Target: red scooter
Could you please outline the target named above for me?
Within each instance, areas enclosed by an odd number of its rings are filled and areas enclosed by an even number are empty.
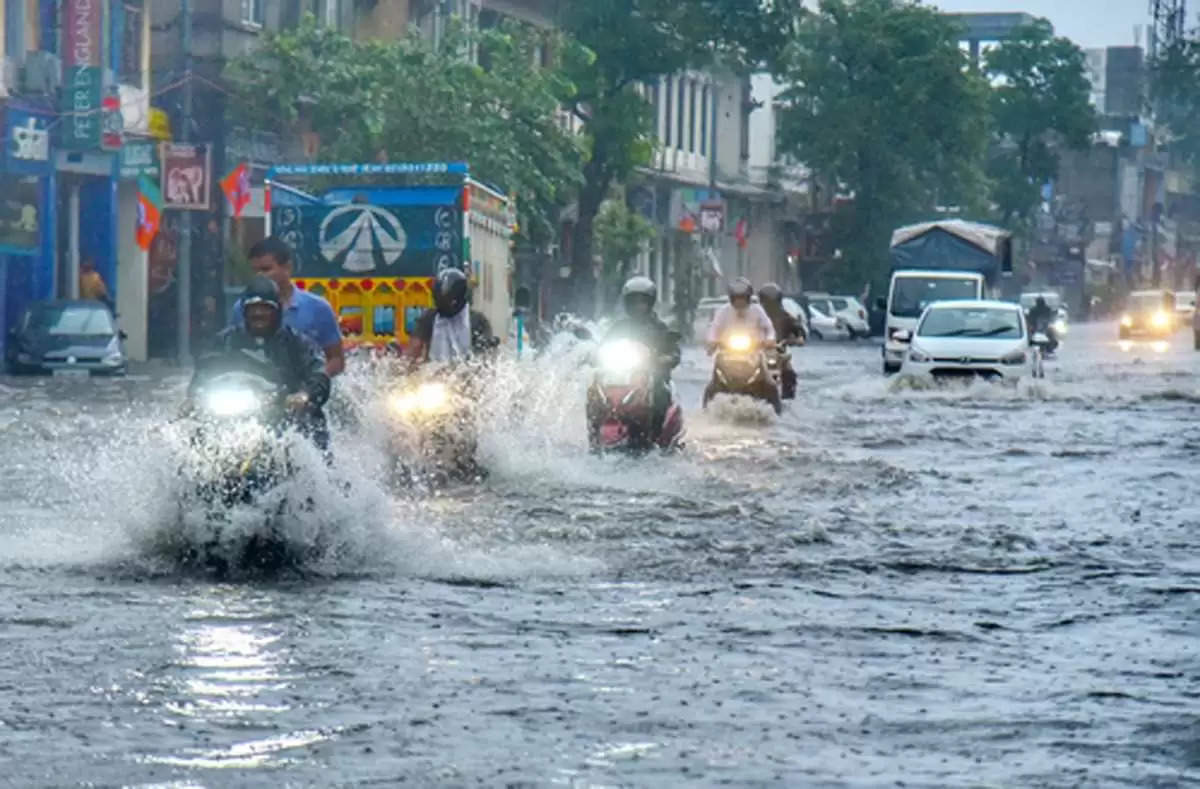
[[[669,402],[661,429],[655,432],[652,425],[652,394],[659,383],[655,362],[648,347],[635,341],[623,339],[606,342],[598,351],[598,368],[588,392],[587,411],[590,449],[599,453],[621,451],[639,454],[656,448],[667,451],[681,448],[684,431],[683,416],[672,387]]]

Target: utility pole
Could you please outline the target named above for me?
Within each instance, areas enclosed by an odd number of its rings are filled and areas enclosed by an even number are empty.
[[[177,272],[177,352],[179,364],[184,365],[190,361],[191,297],[191,271],[192,221],[191,210],[183,209],[180,216]],[[182,88],[181,142],[190,142],[193,106],[192,55],[192,15],[191,0],[181,0],[181,41],[184,81]]]

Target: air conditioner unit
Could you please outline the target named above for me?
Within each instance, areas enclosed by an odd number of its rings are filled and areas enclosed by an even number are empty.
[[[40,51],[26,52],[25,61],[21,69],[20,87],[23,92],[31,94],[39,94],[51,96],[56,95],[61,83],[61,67],[59,58],[54,54]]]

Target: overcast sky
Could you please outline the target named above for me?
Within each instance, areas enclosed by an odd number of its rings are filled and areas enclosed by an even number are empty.
[[[1047,18],[1052,22],[1058,34],[1072,39],[1085,49],[1113,45],[1133,45],[1135,25],[1145,26],[1149,23],[1148,0],[929,0],[929,4],[946,11],[967,12],[1024,12]],[[1143,28],[1140,44],[1145,47],[1146,39]]]

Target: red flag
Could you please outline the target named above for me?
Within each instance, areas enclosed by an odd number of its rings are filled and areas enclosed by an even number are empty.
[[[251,189],[249,179],[249,171],[245,163],[241,163],[222,180],[221,187],[233,209],[233,217],[239,217],[251,200]]]
[[[159,229],[161,217],[162,198],[158,188],[153,182],[143,176],[138,179],[138,192],[136,242],[142,250],[149,250],[151,244]]]
[[[747,243],[747,239],[748,225],[747,220],[743,217],[736,224],[734,234],[739,247],[745,247]]]

